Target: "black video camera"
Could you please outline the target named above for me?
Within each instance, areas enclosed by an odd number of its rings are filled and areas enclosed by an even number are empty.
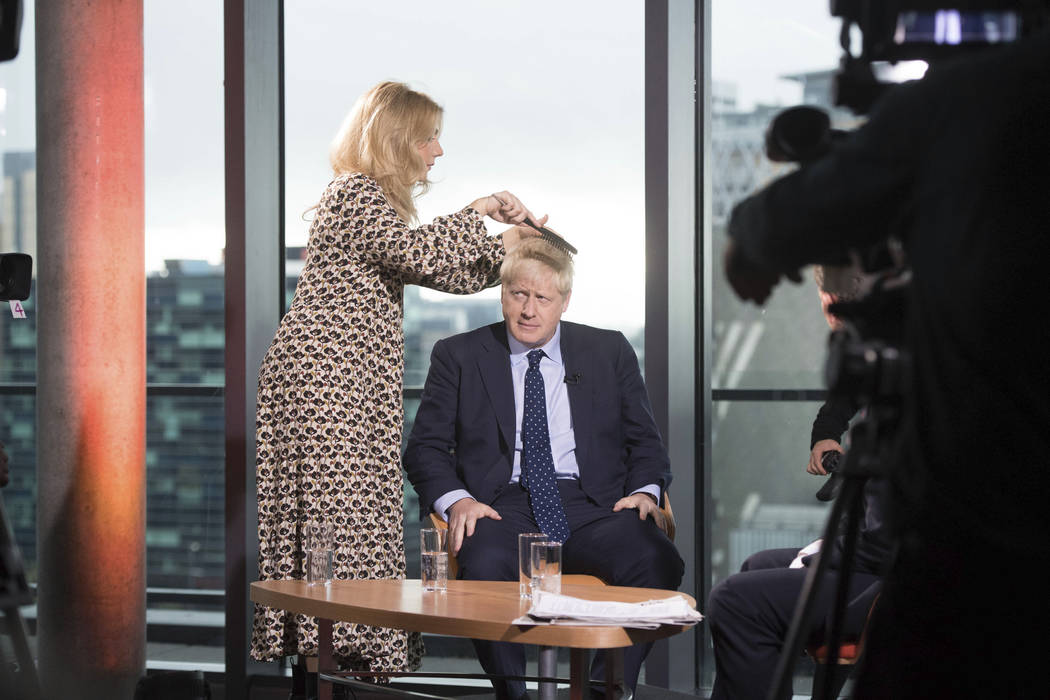
[[[831,15],[842,19],[840,42],[844,52],[840,69],[835,78],[835,104],[848,107],[858,114],[866,114],[876,100],[895,82],[917,77],[914,71],[900,70],[901,62],[916,61],[927,64],[918,67],[920,72],[939,62],[999,45],[1014,42],[1038,32],[1050,24],[1050,0],[834,0],[830,0]],[[854,54],[854,28],[860,31],[859,53]]]
[[[0,254],[0,301],[21,300],[27,299],[30,295],[32,275],[32,257],[26,254],[16,253]]]

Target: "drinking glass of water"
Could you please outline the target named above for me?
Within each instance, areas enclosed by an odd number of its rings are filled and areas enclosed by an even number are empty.
[[[308,585],[326,585],[330,583],[332,578],[332,573],[333,553],[331,549],[313,549],[306,552],[306,578]]]
[[[555,593],[561,593],[562,557],[562,544],[557,541],[537,541],[531,543],[532,575],[531,583],[534,592],[538,590]]]
[[[305,561],[304,565],[306,580],[309,585],[327,585],[332,579],[333,552],[332,547],[332,534],[330,526],[325,521],[311,521],[305,524],[303,539],[305,554]]]
[[[447,590],[448,567],[447,536],[447,529],[421,529],[421,572],[423,591],[430,591],[443,592]]]
[[[548,535],[540,532],[538,533],[520,533],[518,536],[519,558],[519,593],[521,598],[527,599],[531,598],[532,562],[531,557],[531,543],[539,541],[544,541],[548,539]]]

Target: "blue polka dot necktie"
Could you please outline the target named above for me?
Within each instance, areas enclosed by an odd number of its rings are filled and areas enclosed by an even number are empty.
[[[542,350],[533,350],[528,353],[529,367],[525,374],[523,415],[521,431],[522,437],[522,465],[521,476],[522,482],[529,492],[533,514],[540,529],[551,538],[560,542],[566,541],[570,532],[556,482],[547,418],[544,382],[538,365],[545,354]]]

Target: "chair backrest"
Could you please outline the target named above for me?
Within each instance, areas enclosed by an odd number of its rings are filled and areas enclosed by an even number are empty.
[[[663,503],[660,510],[664,517],[665,527],[665,532],[670,540],[674,541],[676,529],[676,525],[668,494],[665,489],[663,496]],[[433,528],[447,530],[448,526],[444,519],[432,511],[429,515]],[[456,579],[458,574],[458,563],[455,556],[450,553],[449,557],[448,572],[449,579]],[[600,584],[600,580],[589,576],[580,576],[578,581],[568,581],[569,577],[563,577],[564,582],[591,583],[582,579],[592,579]]]

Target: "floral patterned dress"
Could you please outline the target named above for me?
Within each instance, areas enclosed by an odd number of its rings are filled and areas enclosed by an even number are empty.
[[[402,515],[403,483],[400,456],[403,416],[403,286],[416,284],[456,293],[474,293],[497,282],[504,251],[501,238],[487,235],[481,215],[470,208],[412,229],[396,213],[376,181],[359,173],[338,176],[325,190],[310,231],[307,259],[291,305],[260,368],[257,407],[257,470],[260,579],[304,579],[301,531],[307,521],[325,519],[334,531],[334,578],[339,579],[401,579],[406,575]],[[335,654],[349,670],[393,671],[417,669],[423,652],[418,633],[338,622],[333,629]],[[270,661],[286,655],[317,653],[316,618],[256,605],[251,646],[252,657]]]

